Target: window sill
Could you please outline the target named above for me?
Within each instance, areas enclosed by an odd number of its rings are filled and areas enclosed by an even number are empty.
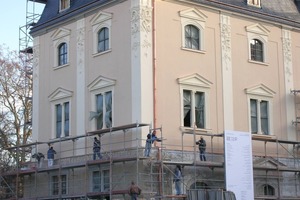
[[[207,51],[199,50],[191,49],[183,47],[181,49],[185,51],[188,51],[196,53],[205,54],[206,52]]]
[[[252,134],[252,139],[261,140],[275,140],[276,138],[276,136],[274,135],[265,135],[258,133],[256,134]]]
[[[269,66],[269,63],[261,62],[260,61],[248,60],[249,63],[257,64],[267,66]]]
[[[183,133],[192,133],[192,135],[195,131],[195,134],[205,134],[210,135],[212,134],[212,130],[210,129],[205,129],[195,128],[195,129],[191,127],[185,127],[181,126],[180,129]]]
[[[101,55],[109,53],[113,50],[109,49],[108,50],[101,52],[97,53],[99,52],[93,54],[93,57],[101,56]]]
[[[55,70],[63,68],[69,66],[69,63],[66,64],[58,66],[55,66],[54,69]]]

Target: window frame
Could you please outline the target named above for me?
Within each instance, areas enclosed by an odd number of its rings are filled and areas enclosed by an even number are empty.
[[[114,93],[114,89],[116,82],[115,80],[106,78],[101,76],[99,76],[99,77],[89,84],[88,87],[90,93],[90,97],[91,103],[90,102],[91,107],[90,108],[90,112],[96,114],[97,116],[97,112],[96,108],[97,108],[96,96],[100,94],[104,94],[108,92],[111,92],[111,111],[112,121],[111,125],[113,128],[115,119],[114,110],[114,100],[115,102]],[[91,130],[97,130],[97,120],[95,116],[93,117],[90,116],[90,122],[91,120],[90,126],[91,124]],[[104,116],[103,119],[103,128],[106,128]],[[105,106],[105,104],[102,105]]]
[[[110,190],[110,172],[109,168],[103,167],[102,168],[93,170],[91,170],[90,175],[90,191],[93,192],[106,192]],[[96,183],[97,179],[95,178],[99,178],[101,180]],[[99,184],[99,187],[95,187],[95,184]],[[95,173],[98,173],[99,176],[95,175]]]
[[[248,56],[248,62],[258,64],[268,65],[268,42],[268,36],[270,32],[267,28],[260,24],[255,24],[247,26],[246,25],[247,38]],[[251,51],[251,44],[253,40],[257,40],[261,42],[262,44],[262,61],[254,60],[252,60]]]
[[[264,62],[265,58],[264,53],[265,55],[264,50],[264,43],[260,40],[255,38],[249,41],[251,42],[249,43],[250,47],[250,60],[254,62]],[[262,47],[258,48],[260,44],[260,46]],[[261,57],[261,59],[258,58]],[[253,43],[254,41],[254,45]]]
[[[200,10],[193,8],[185,10],[179,12],[180,19],[181,23],[181,49],[184,50],[191,51],[199,53],[205,53],[204,49],[205,47],[204,33],[205,29],[205,25],[207,16],[200,11]],[[186,47],[186,40],[185,27],[190,25],[196,27],[199,31],[199,49],[195,49],[189,48]]]
[[[106,90],[108,91],[105,91],[98,93],[95,94],[95,108],[96,112],[100,112],[98,110],[98,98],[101,94],[102,98],[102,127],[100,127],[97,125],[101,122],[98,121],[100,120],[96,118],[95,121],[96,125],[95,123],[96,130],[108,128],[111,128],[113,123],[113,119],[111,119],[111,127],[107,127],[106,121],[107,115],[107,94],[110,93],[110,103],[111,111],[110,109],[111,115],[110,113],[111,118],[113,117],[112,108],[113,101],[112,92],[111,90]]]
[[[251,6],[259,7],[260,9],[261,5],[261,0],[247,0],[247,4]]]
[[[98,56],[106,53],[111,52],[112,34],[112,15],[113,14],[101,11],[95,15],[92,19],[91,22],[92,27],[93,49],[93,57]],[[98,34],[101,29],[104,29],[102,28],[107,28],[108,32],[108,46],[106,50],[98,52]]]
[[[68,137],[70,136],[70,103],[69,101],[66,101],[62,102],[55,104],[55,117],[54,115],[55,121],[55,138],[59,138]],[[57,109],[59,105],[61,108],[61,119],[62,120],[58,121],[58,114]],[[60,135],[58,135],[58,122],[61,122],[61,126]],[[66,133],[66,122],[68,122],[68,130]],[[66,105],[68,105],[68,112],[66,112]]]
[[[60,194],[64,195],[68,194],[68,176],[65,174],[61,174],[59,179],[59,175],[54,175],[50,176],[50,194],[53,195],[60,195]],[[58,181],[54,182],[55,181],[54,178]],[[57,190],[54,189],[57,188]],[[65,193],[62,192],[65,191]],[[63,180],[64,178],[64,182]]]
[[[72,100],[73,92],[67,90],[62,88],[57,88],[51,95],[50,93],[49,99],[51,107],[51,138],[54,139],[58,139],[64,137],[70,137],[72,132]],[[65,136],[64,126],[61,127],[61,137],[57,137],[57,123],[56,105],[62,105],[67,102],[68,102],[69,106],[68,119],[68,123],[69,135]],[[65,121],[65,118],[62,118],[63,121]]]
[[[59,3],[59,12],[61,12],[70,8],[70,0],[60,0]]]
[[[187,24],[189,25],[185,25],[185,44],[184,48],[193,50],[198,51],[202,50],[201,49],[200,46],[201,48],[201,30],[196,26],[192,24]],[[198,38],[196,38],[197,40],[197,48],[193,48],[193,44],[192,44],[193,42],[192,41],[196,39],[194,38],[193,38],[191,33],[190,32],[190,37],[188,37],[186,33],[186,29],[187,27],[191,27],[190,28],[189,32],[190,30],[192,33],[192,28],[193,28],[198,32],[197,34]],[[188,46],[187,43],[188,41],[191,45],[192,46]]]
[[[251,121],[250,125],[251,129],[251,133],[253,134],[270,135],[270,107],[269,109],[270,102],[265,100],[260,99],[256,99],[252,98],[250,100],[250,115]],[[268,103],[267,104],[267,133],[265,133],[262,129],[263,124],[262,121],[263,121],[261,105],[264,102]],[[256,130],[254,133],[252,125],[253,118],[254,118],[252,114],[253,112],[252,105],[255,105],[256,111],[255,109],[256,128],[255,126]],[[255,102],[255,104],[251,104],[251,102]]]
[[[109,32],[109,28],[105,27],[102,27],[98,32],[98,40],[97,53],[102,53],[109,50],[110,46],[109,45],[110,40],[109,36],[110,36]],[[104,48],[103,50],[99,49],[101,48],[99,47],[101,42],[105,43],[104,44]],[[101,40],[101,31],[104,30],[104,39]]]
[[[68,44],[65,42],[63,42],[59,44],[58,47],[58,59],[57,57],[58,61],[56,62],[58,62],[58,66],[63,66],[68,64]],[[62,51],[63,49],[63,53]]]
[[[189,91],[191,92],[191,96],[193,97],[191,101],[191,107],[195,107],[195,93],[198,92],[202,93],[204,96],[205,105],[204,110],[204,127],[195,127],[198,129],[205,130],[206,132],[210,131],[210,86],[212,83],[207,80],[199,75],[200,74],[193,74],[186,77],[180,78],[178,80],[180,92],[180,100],[181,104],[180,109],[181,117],[181,127],[184,129],[192,129],[194,128],[196,116],[195,115],[196,112],[194,108],[191,115],[190,126],[184,126],[185,115],[184,108],[184,91]]]
[[[274,135],[273,126],[273,104],[274,96],[276,93],[261,83],[260,85],[245,89],[245,91],[247,95],[248,117],[248,131],[254,135],[259,135],[270,136]],[[257,119],[259,119],[260,123],[257,124],[257,129],[258,127],[257,133],[253,133],[252,131],[251,108],[251,99],[256,100],[257,100],[257,107],[259,113],[260,111],[260,106],[259,102],[268,102],[268,134],[264,134],[262,131],[261,123],[261,115],[260,112],[258,117],[257,115]]]

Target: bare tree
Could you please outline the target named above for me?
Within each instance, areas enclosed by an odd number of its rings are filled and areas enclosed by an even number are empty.
[[[27,144],[29,142],[32,132],[30,124],[31,119],[32,105],[31,97],[32,93],[32,86],[31,81],[32,79],[28,64],[29,57],[24,54],[20,54],[15,51],[11,51],[7,48],[0,46],[0,139],[0,149],[3,157],[4,153],[4,149],[8,149],[10,154],[6,154],[15,165],[26,161],[27,156],[27,152],[25,148],[13,148]]]

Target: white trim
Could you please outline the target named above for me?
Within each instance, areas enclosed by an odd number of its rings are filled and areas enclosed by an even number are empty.
[[[181,35],[182,49],[187,49],[189,48],[185,47],[185,26],[190,25],[192,25],[198,28],[199,30],[199,51],[203,51],[205,45],[204,44],[204,36],[205,24],[207,16],[200,11],[200,10],[193,8],[190,9],[182,11],[179,12],[181,23]]]
[[[70,91],[62,88],[57,88],[55,91],[50,94],[48,98],[50,102],[51,110],[51,134],[50,138],[52,139],[56,139],[56,109],[55,111],[56,105],[60,104],[62,105],[67,102],[69,103],[69,136],[71,136],[71,132],[72,116],[72,104],[71,100],[73,95],[73,92]],[[61,137],[65,137],[64,132],[64,128],[62,124],[62,133]],[[64,116],[63,119],[62,121],[64,121]]]
[[[210,128],[210,114],[209,110],[210,106],[210,99],[209,101],[210,93],[210,88],[212,83],[208,80],[196,73],[191,75],[177,79],[179,86],[180,92],[179,90],[180,96],[180,102],[181,122],[181,127],[184,127],[184,114],[183,109],[184,105],[183,98],[183,91],[185,90],[189,90],[193,92],[192,94],[193,94],[197,93],[195,92],[203,92],[205,96],[205,126],[204,124],[205,130],[209,130]],[[194,103],[194,95],[193,95],[192,104]],[[195,124],[196,123],[192,121],[191,124]],[[195,120],[194,117],[192,120]],[[184,128],[188,128],[190,127],[186,127]]]
[[[53,57],[54,61],[54,69],[58,69],[69,65],[70,61],[70,39],[71,31],[68,29],[62,28],[58,28],[60,29],[55,30],[51,36],[53,44],[54,50],[54,55]],[[65,43],[66,43],[67,45],[67,64],[63,65],[59,65],[58,59],[58,52],[59,52],[58,48],[60,44]]]
[[[254,62],[258,62],[260,63],[259,61],[251,60],[251,45],[250,45],[252,40],[256,39],[262,42],[263,46],[263,61],[262,63],[267,63],[268,61],[267,53],[268,51],[268,36],[270,32],[266,27],[260,24],[252,24],[254,25],[246,26],[245,28],[247,33],[248,45],[248,59]]]
[[[90,22],[92,26],[93,32],[92,31],[93,37],[93,55],[101,53],[102,54],[107,51],[111,51],[111,38],[112,40],[111,33],[112,16],[114,16],[110,13],[102,12],[103,11],[99,12],[94,16]],[[107,50],[103,52],[98,52],[98,32],[103,28],[108,28],[109,40],[109,46]]]
[[[61,12],[70,8],[70,0],[60,0],[59,3],[59,12]],[[63,8],[62,7],[62,1],[67,1],[68,5],[67,7]]]
[[[250,100],[253,99],[259,101],[257,102],[266,101],[268,102],[268,126],[269,134],[267,135],[274,135],[273,120],[273,100],[274,96],[276,93],[272,90],[266,86],[262,84],[256,86],[248,88],[245,89],[245,93],[247,94],[248,116],[249,132],[253,132],[251,130],[251,109]],[[261,127],[259,122],[258,124],[258,133],[256,134],[260,134],[264,135],[261,131]],[[258,109],[258,118],[260,118],[260,109]]]

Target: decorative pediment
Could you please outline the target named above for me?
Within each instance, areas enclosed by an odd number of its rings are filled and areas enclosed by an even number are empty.
[[[100,76],[97,78],[92,82],[88,85],[89,92],[90,91],[91,91],[107,87],[112,86],[114,86],[116,82],[115,80],[106,78],[102,76]]]
[[[252,24],[254,25],[247,26],[246,29],[247,32],[251,32],[256,34],[268,36],[268,35],[270,32],[267,28],[260,24]]]
[[[262,96],[273,97],[276,93],[272,90],[266,86],[262,84],[249,88],[246,88],[245,90],[247,94],[250,94]]]
[[[101,12],[103,11],[99,12],[91,19],[91,24],[93,25],[98,24],[104,21],[108,20],[112,18],[112,14],[111,13]]]
[[[196,73],[185,77],[183,77],[178,79],[178,83],[181,84],[196,86],[204,87],[209,88],[212,83],[203,77]]]
[[[253,166],[254,168],[271,169],[283,168],[287,166],[277,160],[271,157],[262,157],[264,158],[259,158],[253,161]]]
[[[53,101],[66,98],[70,98],[72,96],[73,92],[59,87],[60,88],[58,88],[51,94],[50,94],[48,98],[49,98],[49,101]]]
[[[194,20],[202,21],[206,21],[207,16],[197,9],[193,8],[190,9],[182,11],[179,12],[180,17],[182,17]]]
[[[68,29],[62,28],[60,28],[55,31],[54,32],[51,37],[53,40],[56,40],[69,35],[71,34],[71,31]]]

